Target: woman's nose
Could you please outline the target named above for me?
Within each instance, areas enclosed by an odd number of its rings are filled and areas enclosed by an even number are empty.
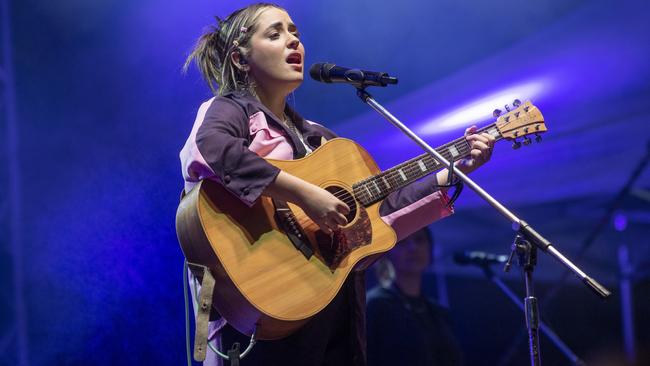
[[[297,49],[300,43],[299,39],[295,36],[292,35],[293,39],[289,42],[288,47],[292,49]]]

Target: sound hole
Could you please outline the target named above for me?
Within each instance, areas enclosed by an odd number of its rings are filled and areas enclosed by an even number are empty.
[[[352,222],[356,216],[357,208],[357,204],[355,199],[353,195],[349,191],[342,187],[336,186],[331,186],[324,188],[331,193],[342,201],[347,204],[350,209],[349,214],[345,215],[348,223]]]

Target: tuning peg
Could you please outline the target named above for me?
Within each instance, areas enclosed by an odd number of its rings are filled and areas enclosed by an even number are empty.
[[[538,134],[535,134],[536,138],[535,136],[535,140],[538,144],[539,143],[542,141],[542,136]]]
[[[507,109],[505,110],[509,112],[511,110],[510,106],[506,104],[505,106],[504,104],[504,108]]]
[[[519,149],[521,146],[521,142],[520,142],[516,140],[514,140],[512,144],[512,148],[515,149]]]
[[[526,146],[531,144],[532,143],[531,139],[527,136],[525,136],[523,141],[523,145],[527,145]]]
[[[519,99],[515,99],[512,104],[513,104],[514,107],[519,107],[521,105],[521,101]]]
[[[493,115],[495,118],[500,116],[502,113],[503,112],[499,109],[495,109],[493,112]]]

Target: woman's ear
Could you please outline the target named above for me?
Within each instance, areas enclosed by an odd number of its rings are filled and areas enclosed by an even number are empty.
[[[236,50],[231,53],[231,61],[236,68],[241,71],[247,71],[249,66],[247,61],[243,54]]]

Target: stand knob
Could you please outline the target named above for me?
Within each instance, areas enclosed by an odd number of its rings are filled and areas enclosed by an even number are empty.
[[[521,101],[519,99],[515,99],[512,104],[513,104],[514,107],[519,107],[521,105]]]
[[[502,112],[500,109],[496,109],[493,111],[493,115],[495,118],[500,116]]]
[[[535,140],[538,144],[539,143],[542,141],[542,136],[538,134],[534,134],[536,135]]]
[[[521,146],[521,142],[520,142],[516,140],[514,140],[512,144],[512,148],[515,149],[519,149]]]
[[[526,145],[526,146],[531,144],[532,142],[532,141],[527,135],[525,138],[524,136],[523,144]]]

